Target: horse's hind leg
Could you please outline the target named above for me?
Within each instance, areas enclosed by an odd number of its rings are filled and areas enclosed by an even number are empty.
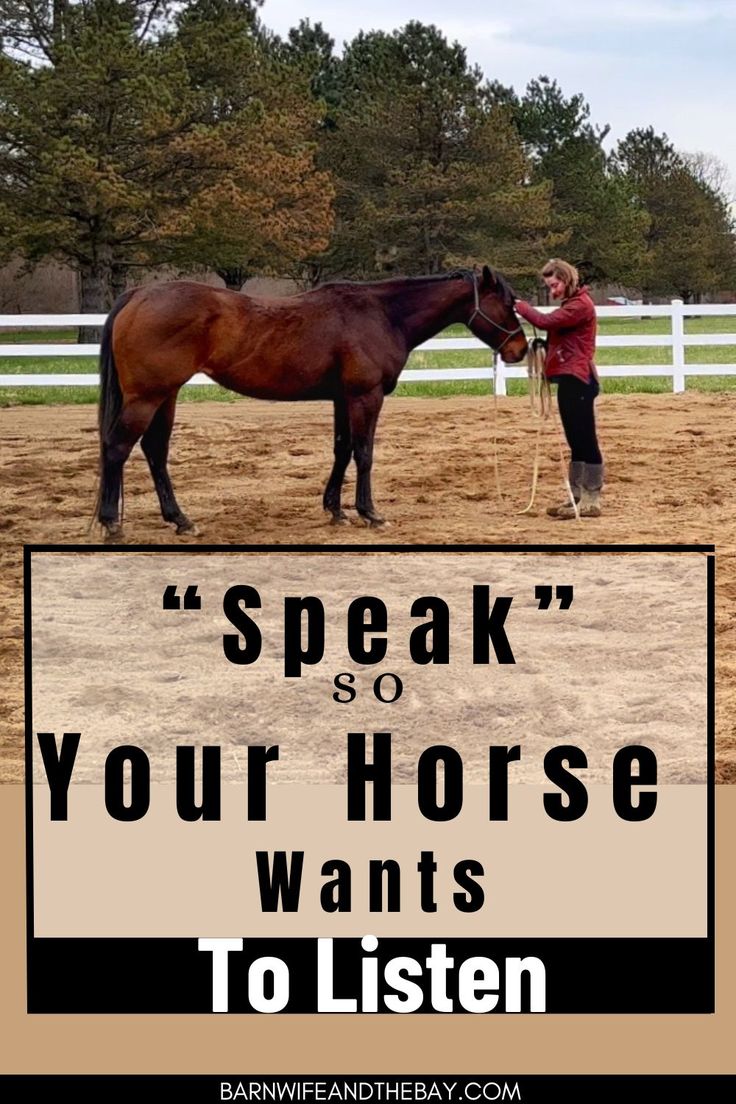
[[[334,464],[323,497],[323,503],[324,509],[332,514],[332,520],[334,524],[347,521],[347,516],[341,506],[341,494],[344,477],[352,454],[352,442],[350,425],[345,399],[340,395],[334,401]]]
[[[348,410],[352,437],[352,444],[357,470],[356,507],[358,512],[370,525],[382,525],[384,519],[377,514],[372,501],[371,478],[375,430],[384,397],[382,388],[378,387],[367,393],[349,400]]]
[[[195,527],[181,510],[176,500],[167,467],[169,444],[174,422],[177,394],[175,393],[160,406],[142,437],[141,446],[148,462],[160,504],[163,519],[175,525],[178,534],[195,531]]]
[[[119,511],[122,498],[123,467],[133,447],[148,427],[156,411],[156,402],[137,400],[124,405],[117,420],[102,442],[101,479],[98,515],[99,522],[107,531],[107,540],[117,540],[122,532]]]

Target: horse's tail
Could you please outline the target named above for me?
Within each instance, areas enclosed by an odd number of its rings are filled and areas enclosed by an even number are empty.
[[[136,290],[132,289],[122,294],[116,301],[109,313],[104,324],[101,337],[99,361],[99,389],[98,420],[100,444],[98,487],[93,522],[98,518],[105,490],[104,452],[106,443],[120,416],[123,404],[123,397],[116,366],[112,345],[113,329],[115,318],[127,304]],[[120,506],[122,511],[123,488],[121,475]]]

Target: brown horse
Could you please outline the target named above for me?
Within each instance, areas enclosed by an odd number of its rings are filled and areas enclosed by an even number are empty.
[[[256,298],[183,280],[128,291],[117,300],[106,321],[101,340],[99,425],[101,441],[100,477],[97,516],[109,539],[119,538],[124,464],[139,438],[151,471],[164,520],[175,525],[178,534],[194,528],[177,503],[166,467],[178,390],[198,372],[243,395],[272,400],[330,399],[334,404],[334,463],[322,501],[335,522],[347,519],[341,507],[341,490],[348,463],[354,456],[357,469],[356,509],[367,524],[380,524],[371,496],[371,470],[375,428],[384,397],[393,391],[411,350],[453,323],[465,323],[473,334],[514,363],[526,355],[527,343],[513,309],[514,295],[504,278],[487,267],[439,276],[397,279],[365,284],[334,283],[285,299]]]

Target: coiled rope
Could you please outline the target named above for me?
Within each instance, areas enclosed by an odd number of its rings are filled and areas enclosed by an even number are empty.
[[[564,434],[552,398],[550,383],[545,373],[546,355],[546,342],[537,336],[535,330],[535,336],[528,345],[527,362],[531,416],[537,421],[531,490],[529,502],[519,513],[526,514],[532,509],[535,502],[539,473],[542,431],[544,424],[552,417],[556,421],[561,476],[572,507],[575,513],[576,520],[580,520],[579,509],[570,485],[564,454]],[[494,469],[497,495],[500,501],[504,500],[500,479],[498,456],[498,416],[496,374],[496,359],[494,355],[493,366],[494,394]]]
[[[537,430],[535,440],[533,468],[531,491],[529,504],[519,513],[523,514],[530,511],[534,504],[538,482],[541,439],[543,424],[550,418],[553,408],[550,385],[545,373],[546,343],[536,335],[528,345],[527,360],[531,417],[537,420]]]

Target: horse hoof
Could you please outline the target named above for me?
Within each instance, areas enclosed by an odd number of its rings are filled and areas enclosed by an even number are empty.
[[[118,543],[122,541],[123,535],[123,528],[121,524],[105,525],[105,530],[104,543]]]
[[[349,524],[349,520],[348,515],[343,511],[341,511],[337,514],[332,514],[329,524],[333,525],[344,525]]]
[[[176,531],[177,535],[189,534],[190,535],[197,535],[198,531],[196,525],[188,519],[185,518],[177,524]]]
[[[380,528],[387,525],[385,519],[377,515],[361,515],[360,519],[363,525],[372,528]]]

